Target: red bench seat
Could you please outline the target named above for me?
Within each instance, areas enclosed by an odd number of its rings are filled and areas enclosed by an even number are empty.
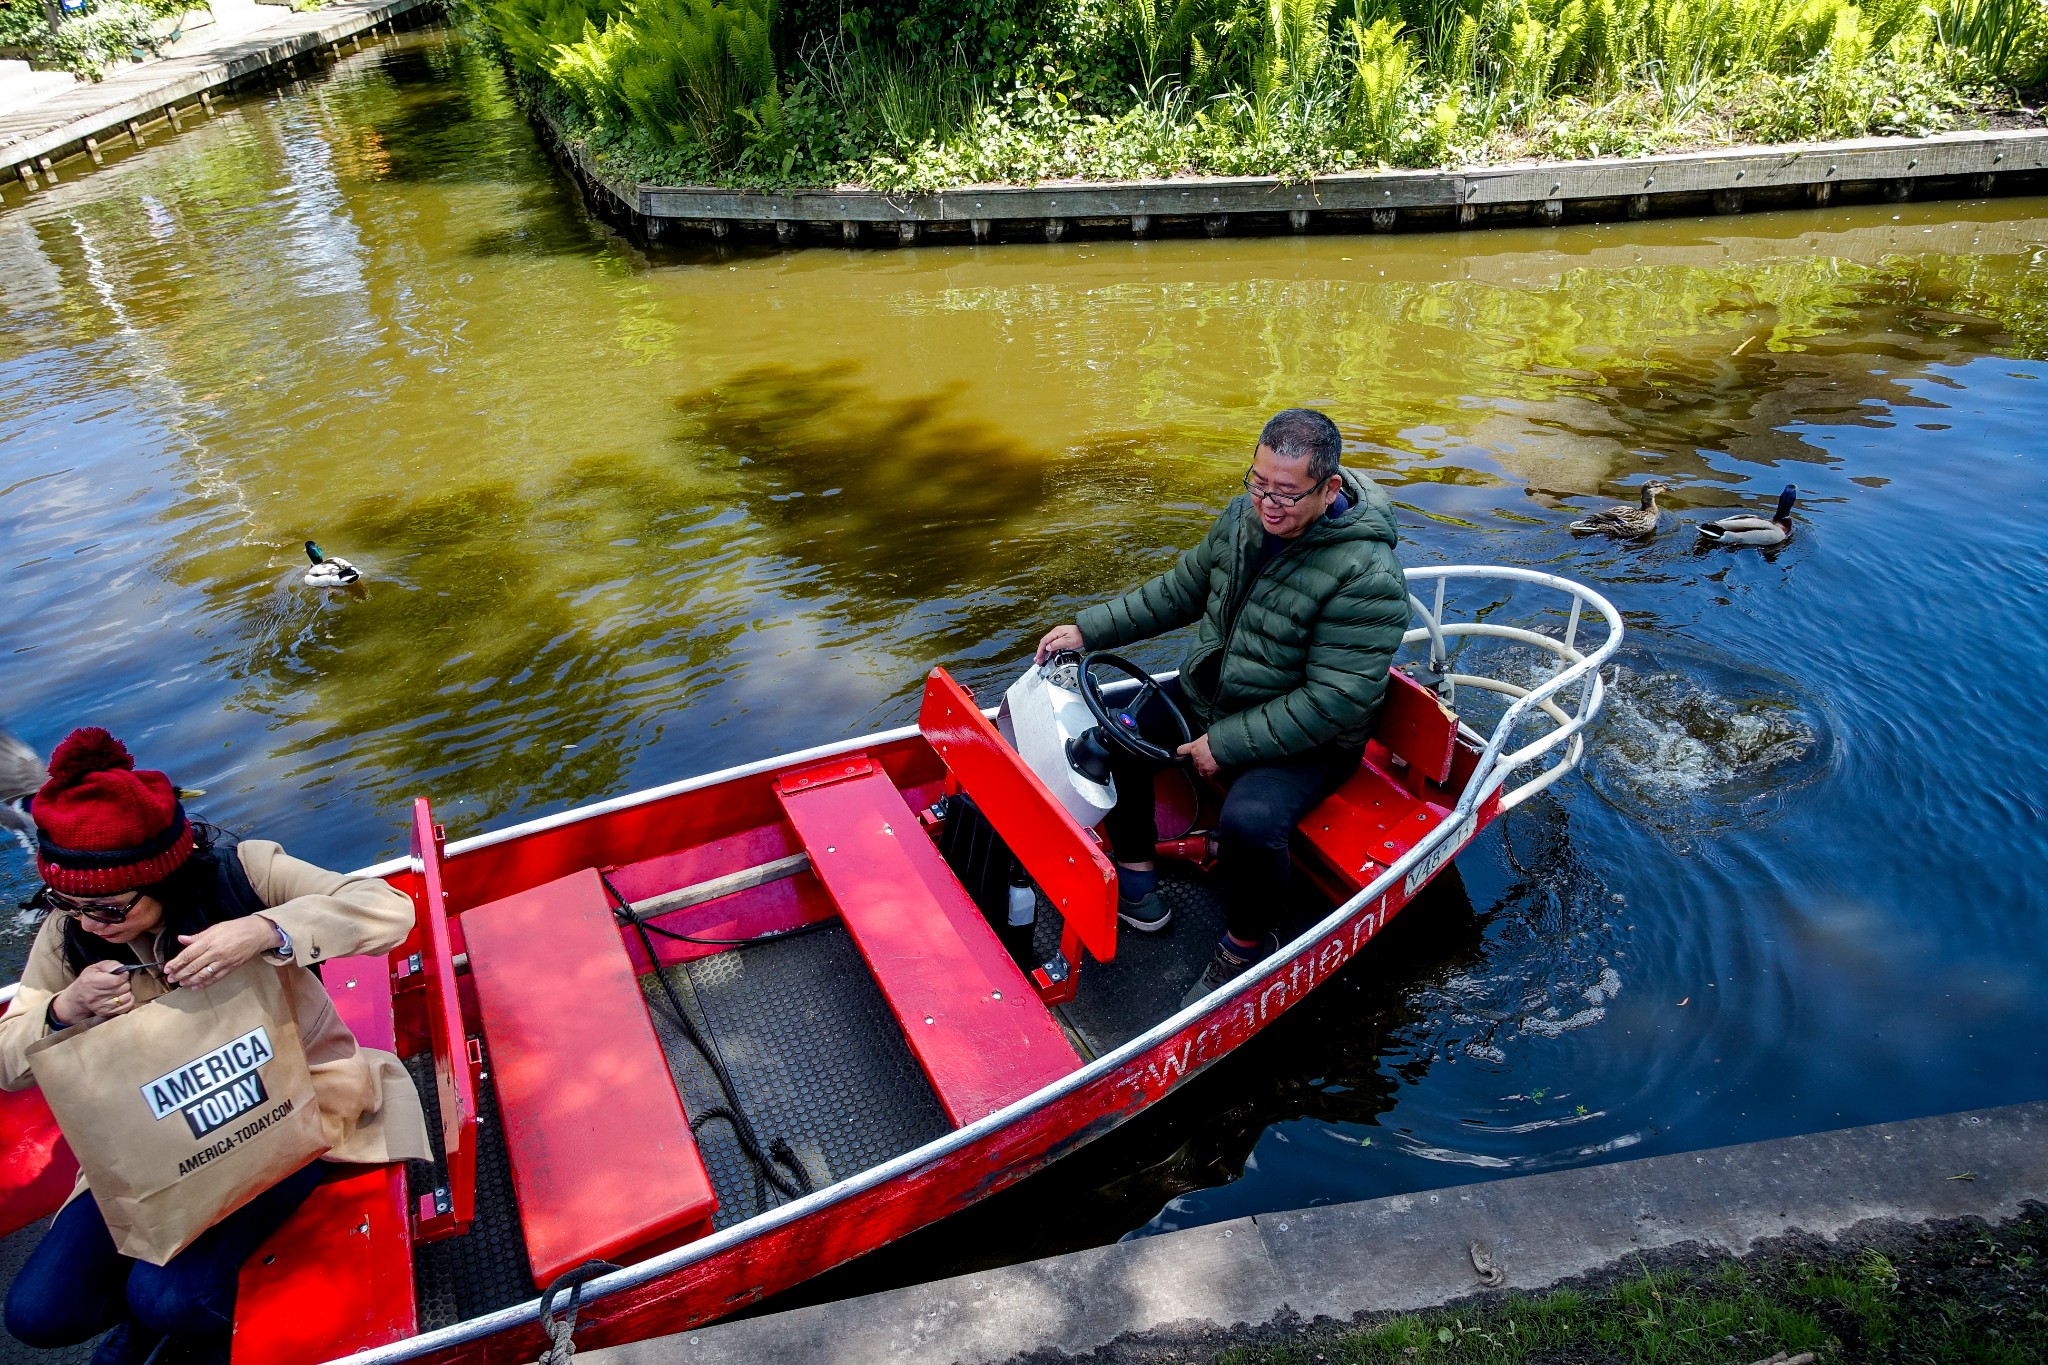
[[[1296,827],[1300,841],[1311,855],[1306,868],[1333,898],[1343,900],[1367,886],[1386,867],[1434,828],[1454,799],[1445,786],[1451,780],[1459,751],[1457,716],[1432,692],[1398,670],[1392,670],[1366,759],[1338,790],[1311,810]],[[1405,774],[1405,786],[1380,770]]]
[[[405,1168],[401,1163],[338,1170],[241,1266],[232,1349],[233,1365],[312,1365],[412,1336],[418,1327]],[[387,957],[336,958],[323,964],[322,977],[338,1013],[362,1046],[394,1050],[391,967]]]
[[[601,880],[588,869],[466,912],[460,917],[533,1274],[540,1286],[590,1259],[614,1259],[655,1242],[667,1247],[708,1233],[717,1202]]]
[[[962,1127],[1076,1070],[1081,1063],[1072,1045],[953,873],[886,772],[863,756],[850,755],[817,769],[784,775],[775,785],[781,803],[875,978],[953,1124]]]

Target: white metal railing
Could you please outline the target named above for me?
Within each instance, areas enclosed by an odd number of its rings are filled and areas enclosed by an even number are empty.
[[[1450,813],[1364,887],[1296,940],[1314,942],[1325,938],[1402,881],[1412,894],[1462,848],[1475,829],[1478,811],[1517,769],[1562,745],[1564,752],[1548,770],[1502,796],[1503,811],[1544,789],[1573,769],[1583,752],[1583,731],[1597,714],[1605,695],[1599,670],[1621,645],[1624,622],[1604,596],[1571,580],[1533,570],[1502,566],[1436,566],[1408,571],[1412,603],[1424,624],[1405,633],[1404,644],[1431,642],[1430,665],[1451,690],[1460,685],[1498,693],[1512,699],[1487,736],[1467,732],[1482,748],[1476,768]],[[1212,995],[1181,1010],[1098,1059],[1022,1099],[930,1143],[693,1242],[594,1279],[583,1286],[584,1303],[619,1293],[710,1258],[756,1236],[944,1158],[1135,1060],[1200,1017],[1263,990],[1270,979],[1287,970],[1294,954],[1276,953]],[[1561,637],[1477,620],[1446,621],[1450,583],[1490,580],[1552,589],[1569,601],[1568,622]],[[884,737],[869,735],[624,796],[450,845],[448,853],[505,839],[762,770],[875,743]],[[344,1358],[347,1365],[391,1365],[535,1321],[541,1304],[537,1299]],[[1450,672],[1452,640],[1496,637],[1534,646],[1554,656],[1558,665],[1550,677],[1531,686],[1483,675]],[[1607,636],[1588,654],[1577,639],[1587,606],[1603,618]],[[1514,749],[1506,747],[1522,724],[1539,715],[1552,722],[1549,731]],[[1434,602],[1427,606],[1411,593],[1418,580],[1435,582]],[[1574,685],[1580,689],[1575,706],[1557,699]],[[404,859],[368,871],[401,870]],[[905,726],[887,737],[915,733]]]
[[[1625,629],[1619,613],[1603,595],[1569,579],[1535,570],[1500,566],[1435,566],[1408,570],[1411,606],[1422,624],[1405,632],[1404,646],[1428,643],[1428,661],[1446,703],[1454,707],[1459,685],[1507,696],[1512,702],[1484,740],[1480,762],[1469,786],[1484,787],[1480,800],[1502,785],[1515,770],[1547,753],[1563,748],[1555,762],[1531,779],[1502,794],[1500,804],[1504,813],[1556,782],[1576,767],[1584,752],[1583,731],[1602,708],[1606,684],[1599,669],[1619,648]],[[1561,637],[1523,626],[1497,624],[1477,619],[1447,619],[1451,583],[1489,582],[1533,585],[1559,594],[1565,600],[1546,605],[1545,610],[1566,609],[1566,622]],[[1449,655],[1459,641],[1475,638],[1501,639],[1539,648],[1557,661],[1550,677],[1532,686],[1499,677],[1457,671]],[[1581,647],[1580,636],[1588,607],[1602,619],[1605,637],[1588,653]],[[1516,749],[1506,747],[1522,724],[1540,719],[1550,721],[1549,728]],[[1434,582],[1433,602],[1426,604],[1414,592],[1419,583]],[[1575,684],[1579,687],[1575,699],[1563,695]]]

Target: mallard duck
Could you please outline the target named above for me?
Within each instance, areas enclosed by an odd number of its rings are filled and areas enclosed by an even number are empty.
[[[0,828],[23,834],[31,834],[34,825],[20,803],[39,790],[48,777],[44,763],[31,747],[7,731],[0,730]]]
[[[343,586],[357,582],[361,576],[360,572],[346,560],[327,556],[314,541],[308,540],[304,546],[312,566],[305,574],[303,580],[307,585],[320,587]]]
[[[1623,538],[1639,538],[1651,535],[1657,528],[1661,515],[1655,500],[1658,495],[1670,491],[1667,485],[1653,480],[1642,487],[1640,506],[1618,505],[1569,523],[1569,530],[1579,533],[1597,533]]]
[[[1792,532],[1791,511],[1796,499],[1796,486],[1788,485],[1780,494],[1775,513],[1769,518],[1748,514],[1741,514],[1703,523],[1697,527],[1699,534],[1720,545],[1776,546],[1787,540]]]

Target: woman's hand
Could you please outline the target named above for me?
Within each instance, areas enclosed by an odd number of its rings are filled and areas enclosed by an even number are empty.
[[[281,942],[276,924],[261,915],[249,916],[214,924],[194,935],[179,935],[179,942],[186,947],[165,966],[165,977],[178,986],[192,988],[212,985],[262,953],[279,947]]]
[[[121,964],[110,960],[90,964],[53,1000],[54,1012],[58,1021],[68,1026],[83,1022],[89,1018],[107,1018],[127,1013],[136,1006],[127,974],[119,970]]]
[[[1085,642],[1076,624],[1066,623],[1054,627],[1043,636],[1036,650],[1035,663],[1042,664],[1054,654],[1065,651],[1081,652],[1085,650]]]

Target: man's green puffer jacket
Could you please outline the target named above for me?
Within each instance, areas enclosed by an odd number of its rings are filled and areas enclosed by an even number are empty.
[[[1235,497],[1202,541],[1166,572],[1121,596],[1082,612],[1076,623],[1089,650],[1112,649],[1199,621],[1195,642],[1181,663],[1182,691],[1191,703],[1189,721],[1207,728],[1212,756],[1224,767],[1275,761],[1333,743],[1361,744],[1368,736],[1384,690],[1391,657],[1398,650],[1410,616],[1405,578],[1396,558],[1397,528],[1387,496],[1372,480],[1341,470],[1350,506],[1338,516],[1321,518],[1259,568],[1265,533],[1249,496]]]

